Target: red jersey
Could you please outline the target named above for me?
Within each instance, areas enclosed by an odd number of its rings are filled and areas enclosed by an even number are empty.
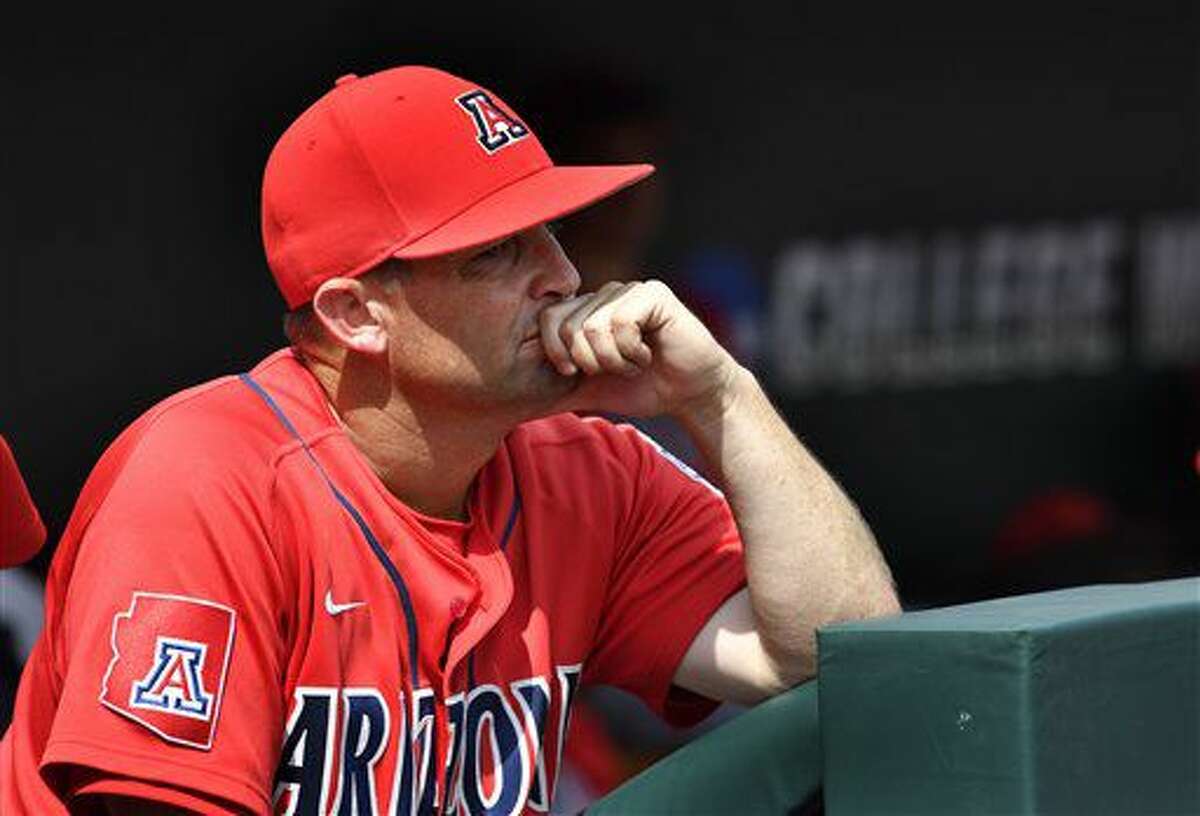
[[[731,513],[718,492],[631,427],[565,414],[521,425],[510,434],[473,484],[465,524],[423,516],[391,495],[337,423],[320,387],[289,350],[270,356],[246,376],[223,378],[178,394],[137,419],[109,448],[86,483],[50,569],[45,630],[24,670],[11,727],[0,744],[0,811],[7,815],[64,813],[69,797],[100,792],[141,796],[210,812],[241,811],[299,814],[526,813],[549,810],[573,696],[581,683],[609,683],[632,690],[668,719],[684,724],[704,716],[714,704],[670,685],[678,664],[701,626],[744,582],[741,545]]]
[[[24,482],[15,459],[5,439],[0,435],[0,568],[18,565],[30,559],[38,552],[46,537],[46,531],[37,509]]]

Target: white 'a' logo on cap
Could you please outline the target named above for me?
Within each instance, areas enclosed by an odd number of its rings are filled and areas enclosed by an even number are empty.
[[[478,142],[489,155],[520,140],[529,133],[525,125],[495,104],[486,92],[477,89],[460,96],[456,101],[471,117],[476,129]]]

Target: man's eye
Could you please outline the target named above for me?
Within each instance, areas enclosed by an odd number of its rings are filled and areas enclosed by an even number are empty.
[[[488,247],[482,250],[475,255],[475,260],[492,260],[500,258],[508,254],[515,245],[515,238],[510,238]]]

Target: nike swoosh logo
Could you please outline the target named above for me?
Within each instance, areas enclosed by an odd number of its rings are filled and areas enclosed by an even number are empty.
[[[332,591],[327,591],[324,600],[325,611],[331,616],[335,616],[347,611],[366,605],[365,601],[355,601],[344,603],[335,603],[332,598]]]

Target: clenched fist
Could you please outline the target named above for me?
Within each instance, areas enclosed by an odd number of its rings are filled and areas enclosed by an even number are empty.
[[[611,411],[633,416],[680,415],[712,408],[723,399],[740,366],[662,281],[652,280],[643,282],[611,282],[596,292],[569,298],[545,308],[540,315],[541,340],[548,360],[563,376],[581,376],[580,384],[566,398],[561,410]]]

